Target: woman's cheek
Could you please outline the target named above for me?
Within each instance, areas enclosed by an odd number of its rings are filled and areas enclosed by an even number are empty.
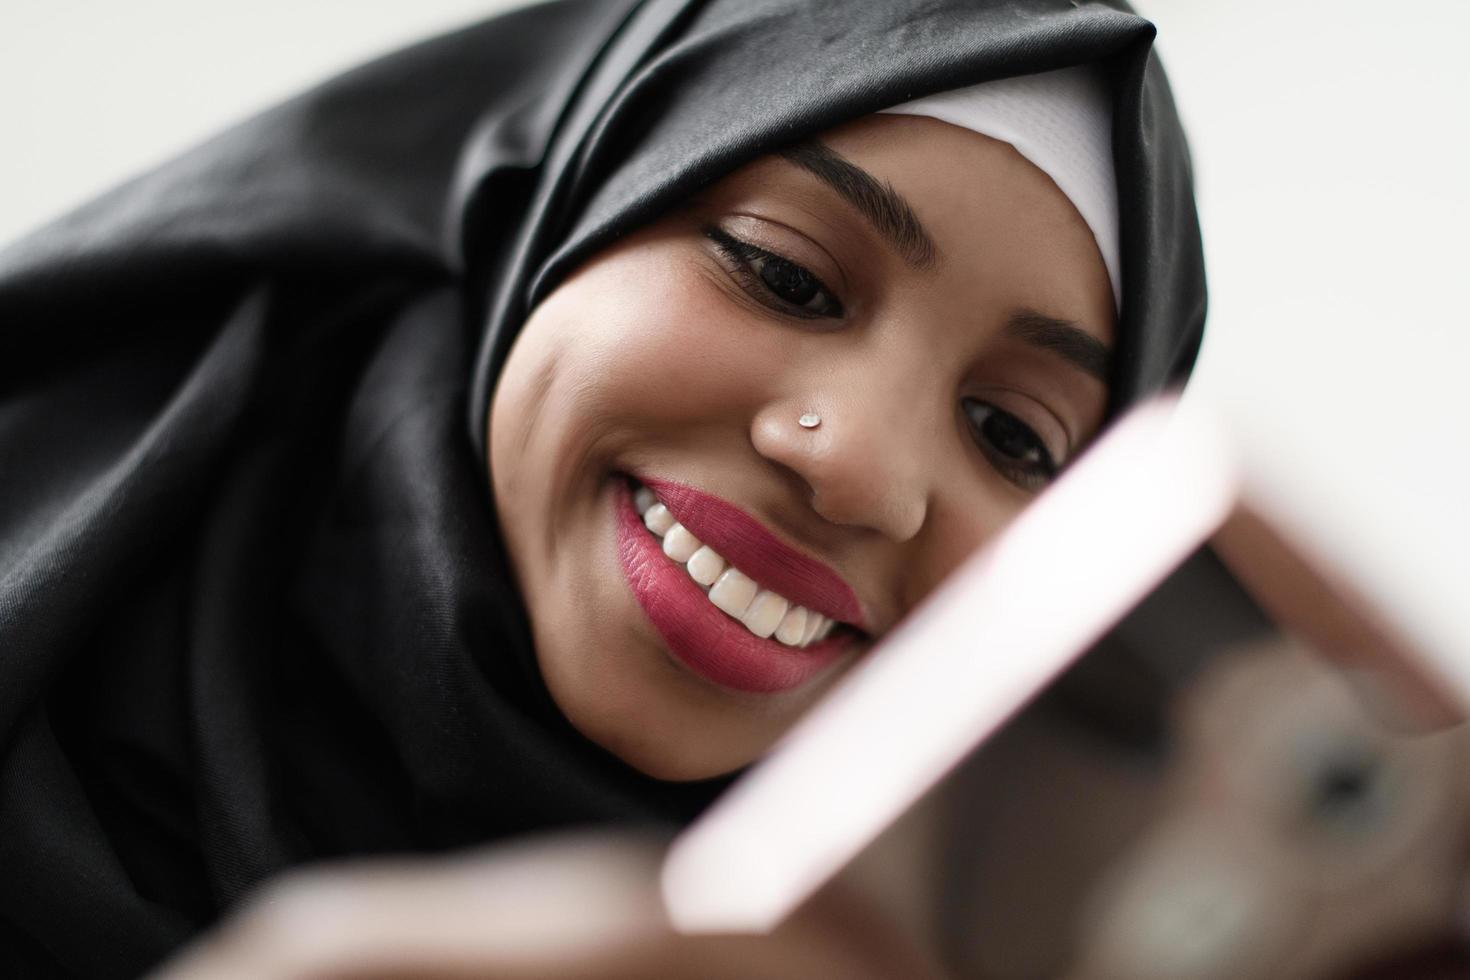
[[[650,246],[598,267],[595,282],[588,282],[587,304],[601,310],[596,331],[585,331],[577,344],[585,352],[583,380],[601,393],[599,400],[618,406],[620,416],[693,423],[725,418],[749,401],[779,364],[778,326],[754,312],[713,279],[724,272],[703,267],[704,263],[678,249],[662,250],[674,255],[660,255]]]

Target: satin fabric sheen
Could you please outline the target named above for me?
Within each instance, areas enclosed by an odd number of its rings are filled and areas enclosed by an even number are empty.
[[[153,965],[273,873],[304,862],[352,854],[435,851],[566,824],[689,819],[724,783],[668,785],[643,777],[579,737],[558,714],[537,674],[524,611],[505,562],[484,467],[484,416],[495,377],[524,314],[579,261],[733,167],[784,142],[910,97],[994,77],[1096,60],[1115,83],[1125,286],[1116,406],[1183,376],[1198,344],[1205,299],[1186,149],[1143,21],[1115,5],[1057,3],[572,0],[513,13],[384,58],[252,119],[13,245],[0,256],[0,976],[131,977]]]

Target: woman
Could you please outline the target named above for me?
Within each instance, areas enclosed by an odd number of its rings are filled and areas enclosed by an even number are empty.
[[[0,590],[5,765],[0,780],[0,962],[19,974],[131,975],[155,961],[265,878],[309,858],[458,846],[561,824],[689,816],[972,548],[994,534],[1115,411],[1187,371],[1203,319],[1203,278],[1186,151],[1144,20],[1109,5],[595,0],[535,7],[401,53],[272,110],[15,246],[0,272],[4,580]],[[1075,66],[1109,111],[1118,219],[1112,264],[1107,226],[1013,145],[942,117],[924,96]]]

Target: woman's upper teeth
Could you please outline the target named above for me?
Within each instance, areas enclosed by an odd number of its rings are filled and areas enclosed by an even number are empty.
[[[762,589],[750,578],[732,566],[680,524],[648,488],[639,486],[634,493],[634,503],[647,528],[662,539],[664,554],[681,564],[696,583],[706,588],[709,601],[762,639],[773,636],[786,646],[803,647],[828,636],[836,624],[832,619],[798,605],[771,591]]]

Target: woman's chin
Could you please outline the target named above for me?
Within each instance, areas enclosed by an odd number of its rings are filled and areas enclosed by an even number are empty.
[[[753,694],[721,688],[692,671],[664,645],[654,628],[636,618],[642,614],[630,598],[630,619],[617,629],[604,628],[593,640],[572,644],[538,637],[537,655],[549,692],[561,712],[581,735],[641,773],[664,781],[689,782],[724,776],[755,762],[845,670],[845,664],[837,664],[797,688],[770,694]]]
[[[634,669],[593,673],[577,678],[562,678],[552,665],[542,665],[548,688],[559,709],[581,735],[642,774],[665,781],[686,782],[716,777],[739,770],[760,756],[781,732],[770,730],[772,719],[758,715],[744,719],[722,710],[713,718],[705,700],[681,689],[687,682],[668,653],[653,645],[637,650],[624,649],[602,661],[637,660]]]
[[[722,747],[700,745],[698,739],[685,739],[672,744],[665,742],[652,744],[634,735],[630,738],[616,739],[604,746],[625,764],[652,778],[670,782],[693,782],[724,776],[738,771],[757,759],[762,753],[732,752]]]

